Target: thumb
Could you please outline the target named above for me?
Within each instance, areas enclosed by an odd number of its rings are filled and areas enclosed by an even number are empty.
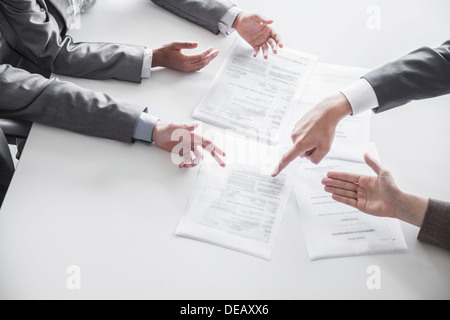
[[[274,21],[263,16],[256,14],[252,17],[257,21],[257,22],[265,24],[272,24]]]
[[[366,153],[364,156],[366,164],[378,175],[380,175],[383,170],[383,169],[379,163],[373,158]]]
[[[174,42],[170,45],[171,47],[171,48],[175,50],[188,49],[193,49],[198,47],[198,43],[196,42]]]
[[[196,130],[197,129],[199,125],[198,123],[193,123],[195,124],[187,124],[179,125],[179,129],[186,130],[191,132]]]

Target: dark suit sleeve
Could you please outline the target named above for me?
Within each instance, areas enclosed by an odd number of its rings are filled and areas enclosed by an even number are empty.
[[[8,45],[21,55],[33,63],[54,73],[77,77],[97,79],[114,79],[137,82],[141,81],[142,67],[145,47],[118,44],[100,43],[74,43],[71,37],[60,34],[60,28],[56,20],[49,12],[45,3],[33,0],[16,1],[12,0],[1,0],[0,7],[2,17],[2,36],[6,38]]]
[[[235,6],[233,3],[227,0],[210,0],[206,1],[202,0],[152,0],[152,2],[183,18],[203,27],[217,35],[219,32],[218,25],[220,20],[231,7]]]
[[[418,238],[421,241],[438,246],[448,249],[450,249],[450,203],[440,201],[431,199],[429,201],[429,205],[426,212],[423,224],[419,233]]]
[[[377,113],[385,111],[405,104],[413,100],[419,100],[438,96],[450,93],[450,40],[435,49],[424,47],[419,49],[399,59],[369,73],[363,77],[371,84],[375,91],[380,106],[373,111]]]
[[[133,133],[139,117],[143,113],[144,108],[125,101],[119,100],[105,94],[85,89],[68,82],[62,82],[55,78],[50,80],[37,74],[31,74],[26,71],[7,65],[0,65],[0,117],[20,119],[36,122],[84,134],[127,142],[132,142]]]

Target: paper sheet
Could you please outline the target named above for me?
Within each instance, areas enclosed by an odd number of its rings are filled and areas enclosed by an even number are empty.
[[[200,169],[195,185],[187,206],[175,232],[178,236],[183,236],[211,243],[265,259],[270,260],[287,202],[291,193],[296,167],[294,166],[276,178],[272,178],[270,174],[279,158],[280,151],[272,147],[249,140],[234,144],[235,148],[227,158],[227,168],[220,168],[216,165],[205,162]],[[261,155],[265,154],[270,160],[265,157],[253,158],[257,163],[248,160],[253,157],[242,157],[231,154],[245,152],[245,150],[252,150]]]
[[[301,92],[309,75],[316,63],[318,57],[285,48],[280,49],[278,55],[271,55],[269,60],[265,60],[261,57],[253,58],[251,47],[241,39],[237,39],[227,59],[216,76],[207,94],[193,111],[193,118],[227,129],[233,129],[241,134],[253,136],[257,135],[272,143],[279,142],[281,129],[285,127],[292,111],[292,104]]]
[[[400,252],[406,251],[407,247],[399,222],[395,219],[375,217],[361,212],[354,208],[340,203],[332,199],[330,194],[325,192],[321,181],[331,171],[355,173],[373,176],[373,171],[364,163],[326,158],[318,166],[306,161],[302,162],[299,167],[294,187],[307,245],[309,256],[311,260],[360,255]],[[377,158],[378,154],[372,143],[371,155]]]

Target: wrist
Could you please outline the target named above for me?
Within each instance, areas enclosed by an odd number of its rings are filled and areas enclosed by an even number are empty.
[[[242,18],[243,16],[243,12],[241,12],[243,11],[239,12],[234,21],[232,25],[232,28],[239,31],[238,29]]]
[[[153,50],[152,66],[151,66],[152,68],[159,67],[163,67],[164,65],[162,61],[163,60],[162,57],[163,56],[162,52],[162,48],[157,49]]]
[[[398,196],[395,198],[399,200],[396,202],[395,218],[396,218],[421,228],[423,221],[428,205],[428,199],[423,198],[410,194],[405,193],[400,191]]]
[[[325,112],[332,122],[336,125],[344,118],[352,113],[352,109],[350,103],[342,93],[338,93],[325,99],[324,104],[325,108]]]
[[[152,133],[152,140],[155,144],[159,145],[159,130],[162,123],[159,119],[154,126]]]

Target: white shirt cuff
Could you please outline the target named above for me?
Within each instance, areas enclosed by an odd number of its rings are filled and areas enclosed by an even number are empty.
[[[153,50],[149,49],[145,49],[144,55],[144,59],[142,69],[141,78],[149,78],[151,73],[152,60],[153,54]]]
[[[379,105],[377,97],[375,92],[373,88],[370,84],[366,79],[363,78],[341,91],[342,94],[346,97],[350,104],[354,115],[360,114],[364,112],[378,107]]]
[[[160,119],[156,117],[149,114],[145,110],[138,119],[133,135],[133,140],[138,141],[149,143],[153,143],[153,131],[156,124],[159,120]]]
[[[232,28],[232,27],[235,20],[238,15],[242,10],[236,6],[234,6],[230,8],[220,20],[218,24],[218,28],[220,32],[221,33],[227,36],[234,32],[236,30]]]

